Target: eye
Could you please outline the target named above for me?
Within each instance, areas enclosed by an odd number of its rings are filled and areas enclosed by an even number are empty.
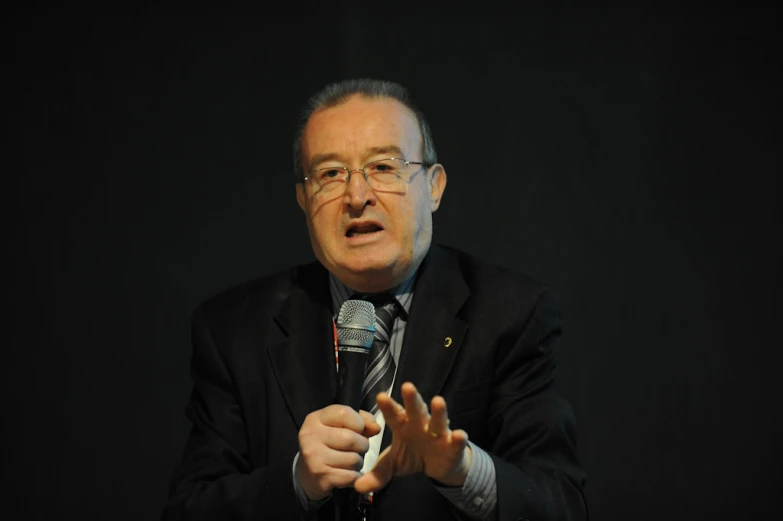
[[[327,182],[339,178],[343,170],[339,168],[325,168],[317,171],[317,177],[319,181]]]
[[[393,174],[397,172],[400,168],[397,161],[393,160],[381,160],[383,161],[372,162],[368,167],[368,173],[389,173]]]

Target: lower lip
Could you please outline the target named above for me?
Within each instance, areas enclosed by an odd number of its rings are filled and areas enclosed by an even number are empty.
[[[378,231],[367,233],[356,234],[352,236],[345,236],[346,240],[352,245],[359,245],[368,243],[373,242],[379,239],[383,235],[384,230],[378,230]]]

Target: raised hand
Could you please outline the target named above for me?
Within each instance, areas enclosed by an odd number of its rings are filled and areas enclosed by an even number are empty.
[[[472,452],[468,444],[468,435],[464,430],[450,430],[445,399],[436,395],[431,402],[431,412],[413,384],[407,381],[401,388],[404,407],[398,403],[385,393],[379,393],[377,397],[378,406],[383,414],[387,426],[393,433],[391,445],[381,453],[373,470],[367,473],[355,481],[354,487],[360,494],[380,490],[395,476],[423,472],[429,477],[446,485],[463,486],[472,461]]]

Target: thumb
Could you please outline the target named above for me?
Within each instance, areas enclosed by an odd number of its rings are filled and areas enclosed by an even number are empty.
[[[355,490],[362,494],[378,491],[388,484],[393,474],[393,460],[390,454],[391,447],[387,447],[380,455],[375,465],[371,471],[363,475],[356,480],[354,484]]]
[[[381,432],[381,427],[375,420],[374,416],[368,412],[360,409],[359,413],[363,420],[365,426],[362,435],[369,437],[375,436]]]

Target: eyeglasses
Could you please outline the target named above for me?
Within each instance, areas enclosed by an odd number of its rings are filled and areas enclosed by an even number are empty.
[[[420,169],[410,172],[405,171],[411,165],[426,165],[421,162],[410,162],[400,158],[388,158],[370,162],[361,169],[350,170],[346,167],[333,166],[316,169],[303,179],[305,185],[309,187],[313,194],[324,194],[344,190],[353,172],[362,172],[365,179],[373,190],[384,192],[394,192],[406,190],[411,179]]]

